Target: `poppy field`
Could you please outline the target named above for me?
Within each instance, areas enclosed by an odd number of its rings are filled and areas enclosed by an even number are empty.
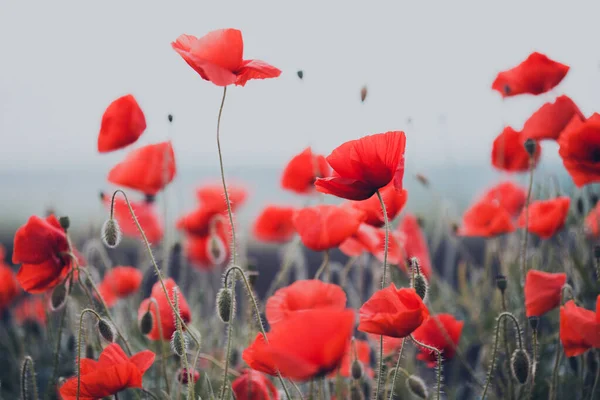
[[[117,97],[98,113],[97,154],[123,151],[123,158],[107,170],[105,182],[118,189],[102,192],[96,201],[104,207],[104,223],[87,235],[74,230],[70,215],[52,212],[23,219],[0,259],[0,399],[156,399],[280,400],[289,399],[600,399],[600,203],[592,185],[600,181],[600,114],[585,115],[571,97],[558,91],[565,76],[578,73],[564,61],[536,51],[524,55],[518,63],[499,67],[489,88],[506,102],[542,96],[548,100],[528,118],[521,128],[507,124],[489,145],[489,168],[502,172],[502,178],[485,186],[455,222],[435,211],[417,214],[409,207],[408,179],[436,197],[432,181],[408,163],[406,150],[412,139],[410,123],[342,142],[321,155],[310,147],[294,149],[295,155],[280,167],[278,187],[301,200],[302,206],[268,201],[249,225],[236,217],[252,195],[243,182],[228,179],[226,147],[221,147],[221,137],[240,134],[222,127],[222,120],[237,117],[226,112],[229,98],[247,85],[275,85],[283,73],[306,79],[304,70],[284,71],[260,58],[260,45],[247,53],[241,30],[229,28],[174,37],[171,55],[184,63],[189,80],[218,87],[222,94],[202,117],[214,119],[213,141],[219,173],[195,189],[195,208],[170,219],[157,202],[172,188],[178,172],[178,155],[170,140],[143,145],[138,140],[147,131],[147,116],[133,93]],[[566,181],[538,182],[543,142],[555,144]],[[356,102],[368,101],[370,91],[367,86],[357,89]],[[443,262],[451,248],[457,256]],[[177,116],[167,114],[169,125]]]

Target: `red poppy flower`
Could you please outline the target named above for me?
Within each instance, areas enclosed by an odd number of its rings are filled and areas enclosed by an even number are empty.
[[[139,138],[146,128],[146,122],[144,114],[133,95],[128,94],[113,101],[107,108],[102,117],[101,126],[98,138],[98,152],[103,153],[113,151],[127,146],[133,143]]]
[[[569,71],[569,66],[557,62],[549,59],[546,55],[536,52],[529,55],[527,59],[514,68],[499,73],[492,85],[492,89],[500,92],[503,97],[515,96],[526,93],[536,95],[544,93],[552,89],[559,84]]]
[[[537,140],[542,140],[546,139],[557,140],[564,129],[574,117],[582,121],[586,120],[584,116],[572,100],[567,95],[563,95],[556,98],[555,102],[546,103],[539,109],[526,121],[522,130],[522,134],[524,138],[529,138]]]
[[[174,314],[165,295],[160,282],[154,284],[151,293],[151,298],[155,299],[158,305],[158,309],[162,331],[162,340],[169,340],[176,329],[175,318]],[[138,319],[141,319],[149,309],[153,318],[153,324],[152,329],[147,336],[150,340],[160,340],[159,325],[156,307],[149,298],[142,301],[138,310]],[[179,301],[179,305],[180,315],[183,321],[187,324],[191,319],[191,313],[187,301],[180,292]],[[173,279],[169,278],[164,281],[170,301],[174,303],[173,289],[177,286]]]
[[[108,177],[108,181],[116,185],[126,187],[137,190],[149,195],[154,195],[160,191],[168,184],[172,181],[176,173],[175,157],[171,142],[160,142],[162,143],[153,144],[138,148],[129,153],[124,160],[113,167],[109,173]]]
[[[350,237],[340,244],[339,249],[342,253],[349,257],[357,257],[361,255],[365,252],[369,251],[367,247],[359,240],[355,236]]]
[[[231,254],[230,247],[230,230],[225,228],[225,225],[220,223],[214,231],[203,236],[190,235],[185,242],[185,251],[192,265],[202,270],[212,269],[212,267],[224,264],[229,258]]]
[[[125,266],[116,266],[108,271],[105,275],[102,282],[99,286],[99,291],[107,306],[111,307],[119,300],[137,292],[141,284],[143,276],[141,271],[133,267]]]
[[[533,233],[543,239],[549,239],[557,232],[563,228],[569,211],[570,201],[570,197],[559,197],[555,199],[542,201],[535,201],[530,204],[528,208],[529,212],[528,229]],[[520,227],[524,229],[527,209],[522,212],[518,222]]]
[[[359,227],[356,234],[354,235],[373,256],[381,262],[384,260],[385,246],[385,229],[381,228],[375,228],[369,225],[363,223]],[[388,248],[388,255],[387,262],[391,265],[397,265],[404,267],[404,263],[406,259],[403,249],[403,240],[397,232],[391,231],[389,235]]]
[[[196,194],[201,206],[216,213],[223,213],[227,212],[227,204],[225,198],[223,186],[219,183],[207,184],[197,189]],[[230,183],[227,186],[227,192],[231,205],[232,211],[236,211],[246,200],[248,196],[248,192],[244,187]]]
[[[455,319],[451,314],[439,314],[430,318],[426,321],[417,329],[413,333],[413,337],[420,342],[435,348],[443,352],[442,355],[444,359],[451,359],[454,355],[460,339],[464,323]],[[417,358],[426,362],[429,367],[435,367],[437,363],[437,355],[424,347],[419,346],[420,352],[417,356]],[[441,330],[439,324],[443,327],[445,333]],[[447,339],[448,337],[452,342],[451,344]]]
[[[565,167],[573,179],[575,184],[579,187],[592,183],[600,181],[600,114],[595,113],[585,121],[581,121],[576,115],[570,122],[559,137],[558,142],[560,146],[559,153],[563,161]]]
[[[42,326],[46,326],[47,320],[47,310],[49,306],[48,299],[46,296],[36,296],[34,297],[28,297],[17,304],[13,311],[13,316],[17,325],[24,325],[26,321],[32,321],[36,322]]]
[[[590,212],[586,217],[584,222],[586,233],[591,236],[596,237],[600,236],[600,203],[598,203]]]
[[[326,178],[318,178],[315,183],[317,190],[321,192],[352,200],[365,200],[374,195],[376,191],[386,186],[393,181],[394,187],[398,190],[402,189],[402,181],[404,173],[404,156],[406,139],[404,132],[396,131],[371,135],[344,143],[333,151],[326,159],[334,171],[333,176]]]
[[[8,307],[20,292],[20,289],[18,284],[14,273],[11,267],[3,263],[3,258],[0,258],[0,311],[8,308]]]
[[[267,300],[265,309],[267,321],[272,326],[286,319],[292,314],[301,310],[328,308],[343,310],[346,305],[346,296],[344,291],[340,286],[313,279],[311,280],[303,280],[297,281],[286,287],[277,290],[272,297]]]
[[[527,195],[526,190],[510,181],[506,181],[498,184],[491,188],[482,196],[481,201],[488,202],[497,202],[502,208],[506,209],[511,216],[517,216],[521,213],[522,209],[526,202]]]
[[[391,184],[381,190],[381,195],[385,205],[389,221],[392,221],[402,210],[407,201],[408,193],[405,189],[397,190]],[[369,199],[361,201],[356,201],[350,202],[351,206],[363,212],[366,216],[365,223],[377,227],[383,227],[385,221],[380,201],[377,195],[373,195]]]
[[[400,349],[405,339],[403,338],[399,338],[384,336],[383,339],[383,353],[386,357],[391,355],[395,355]],[[381,335],[371,334],[370,333],[366,335],[374,342],[379,343]]]
[[[277,368],[283,377],[303,381],[326,375],[340,365],[354,328],[354,311],[349,309],[342,310],[330,309],[312,309],[294,313],[273,327],[267,335],[268,344],[259,333],[253,343],[243,351],[242,358],[251,368],[275,376]]]
[[[17,274],[17,279],[24,290],[31,293],[41,293],[54,287],[64,280],[71,266],[71,260],[68,255],[69,249],[67,237],[58,220],[53,214],[44,219],[34,216],[30,217],[26,224],[20,227],[16,232],[14,242],[13,263],[22,265]]]
[[[272,205],[268,205],[256,219],[253,229],[254,235],[257,239],[267,242],[282,243],[289,241],[295,233],[293,218],[295,211],[294,207],[285,207]]]
[[[405,257],[408,259],[415,257],[419,260],[420,270],[427,279],[431,276],[432,266],[427,241],[415,216],[411,214],[406,214],[403,218],[398,227],[398,232],[401,234]]]
[[[137,201],[129,200],[135,215],[147,238],[151,244],[157,244],[162,240],[164,232],[162,222],[158,214],[154,203],[145,201]],[[122,235],[135,238],[141,238],[141,235],[136,225],[125,200],[121,196],[116,196],[114,203],[114,217],[120,225]],[[112,197],[102,195],[103,201],[108,210],[110,210]]]
[[[226,221],[227,225],[228,223],[227,216],[221,212],[217,212],[201,205],[195,210],[183,216],[177,220],[176,225],[178,229],[183,230],[187,233],[194,236],[207,236],[209,233],[211,225],[219,225]]]
[[[113,395],[128,388],[142,388],[142,375],[154,364],[155,354],[147,349],[128,358],[119,345],[111,342],[102,352],[98,361],[82,357],[80,368],[80,397],[77,396],[78,388],[78,377],[73,377],[67,380],[60,388],[60,394],[64,400],[91,400],[98,399]]]
[[[351,341],[347,347],[338,371],[334,371],[328,376],[333,379],[339,371],[340,376],[348,378],[352,377],[351,368],[352,364],[355,359],[358,359],[362,364],[366,375],[370,377],[374,377],[374,372],[370,366],[371,362],[371,356],[370,358],[371,349],[369,344],[367,341],[359,340],[355,340],[353,345]]]
[[[317,178],[329,177],[330,173],[330,168],[324,156],[313,154],[310,147],[291,159],[285,168],[281,180],[281,186],[285,189],[290,190],[299,194],[304,194],[311,193],[314,189],[314,183]]]
[[[529,161],[530,157],[524,146],[526,139],[521,132],[516,131],[508,125],[499,136],[494,140],[491,158],[493,166],[500,170],[504,170],[510,172],[523,172],[529,170]],[[534,168],[537,164],[541,154],[541,146],[536,141],[536,148],[534,154]]]
[[[305,246],[310,249],[316,251],[321,251],[336,247],[356,232],[361,222],[359,213],[350,211],[333,205],[319,205],[319,206],[303,208],[295,213],[293,220],[294,226]]]
[[[218,86],[227,86],[232,84],[244,86],[248,80],[280,77],[280,70],[262,61],[256,60],[243,60],[243,44],[242,33],[235,29],[222,29],[211,32],[200,38],[190,35],[181,35],[171,44],[173,48],[203,79],[211,82]]]
[[[246,369],[243,373],[232,382],[232,389],[236,400],[279,400],[279,395],[277,390],[274,385],[266,376],[259,372]]]
[[[424,322],[428,317],[429,313],[421,298],[414,289],[401,288],[397,289],[393,283],[385,289],[379,290],[372,295],[370,299],[365,302],[359,311],[360,315],[359,331],[398,338],[402,338],[408,336]]]
[[[462,225],[459,229],[458,233],[463,236],[487,237],[491,237],[511,232],[515,229],[511,220],[510,214],[496,201],[479,201],[473,205],[464,213],[463,218]]]
[[[572,357],[577,356],[592,348],[600,348],[600,295],[596,303],[596,312],[590,311],[582,307],[578,307],[573,300],[568,301],[565,305],[560,308],[560,339],[567,357]]]
[[[567,277],[565,273],[550,273],[537,270],[530,270],[527,274],[524,288],[526,313],[527,317],[535,316],[540,317],[560,304],[562,287],[566,282]]]

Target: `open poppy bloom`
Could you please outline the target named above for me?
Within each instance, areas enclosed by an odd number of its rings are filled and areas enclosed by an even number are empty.
[[[567,277],[565,273],[550,273],[537,270],[531,270],[527,272],[524,290],[526,314],[528,318],[534,316],[540,317],[560,304],[562,287],[566,283]]]
[[[146,122],[144,114],[133,95],[128,94],[113,101],[107,108],[102,117],[101,126],[98,138],[98,152],[103,153],[113,151],[127,146],[133,143],[139,138],[146,128]]]
[[[559,331],[560,339],[567,357],[572,357],[580,355],[592,348],[600,348],[600,296],[598,296],[596,304],[596,312],[591,311],[576,305],[573,300],[568,301],[565,305],[560,307],[560,329]]]
[[[47,323],[47,310],[49,307],[49,301],[48,296],[44,295],[40,296],[36,296],[28,297],[18,303],[12,311],[16,323],[20,326],[24,325],[28,321],[32,321],[38,323],[40,326],[45,327]]]
[[[413,337],[420,342],[440,350],[444,359],[451,359],[454,355],[460,339],[464,323],[465,322],[457,320],[450,314],[438,314],[431,317],[427,320],[417,329],[413,333]],[[429,367],[435,367],[437,363],[437,354],[423,347],[419,346],[420,352],[416,357],[426,362]],[[445,331],[445,333],[441,330],[440,325]],[[452,342],[451,344],[447,339],[448,337]]]
[[[324,156],[313,154],[310,147],[299,154],[295,156],[289,161],[282,174],[281,183],[282,188],[292,191],[298,194],[310,194],[314,189],[314,183],[317,178],[328,177],[330,174],[330,168]]]
[[[25,225],[21,226],[16,232],[14,240],[14,250],[12,258],[13,263],[22,265],[17,274],[17,279],[24,290],[31,293],[41,293],[53,288],[64,280],[71,266],[72,261],[69,255],[69,246],[67,237],[58,220],[53,214],[44,219],[36,216],[31,216]]]
[[[528,58],[514,68],[499,73],[492,85],[492,89],[497,91],[504,97],[514,96],[526,93],[536,95],[544,93],[552,89],[559,84],[569,71],[569,66],[557,62],[550,59],[545,55],[534,51]]]
[[[481,198],[482,201],[491,202],[495,201],[512,216],[518,216],[521,212],[526,202],[527,193],[525,189],[509,181],[505,181],[498,184],[488,190]]]
[[[113,167],[108,174],[108,181],[116,185],[125,187],[140,191],[149,195],[155,195],[174,179],[176,172],[175,155],[170,141],[149,145],[136,149],[129,153],[124,160]]]
[[[408,195],[407,189],[398,190],[391,184],[381,190],[381,195],[385,205],[388,219],[391,222],[402,210],[407,201]],[[354,201],[350,203],[351,206],[363,212],[366,216],[365,223],[377,227],[383,227],[385,222],[383,211],[381,204],[377,195],[373,195],[369,199],[361,201]]]
[[[150,333],[146,336],[151,340],[160,340],[159,325],[159,316],[162,330],[162,340],[169,340],[176,329],[175,316],[159,281],[158,282],[153,285],[150,298],[146,299],[142,301],[138,310],[138,319],[139,321],[148,310],[151,312],[153,324]],[[191,319],[191,313],[187,301],[179,291],[179,309],[181,319],[187,324]],[[173,279],[169,278],[164,281],[170,301],[174,303],[173,289],[177,286]],[[158,305],[158,315],[155,304],[150,299],[154,298]]]
[[[376,228],[370,225],[364,223],[359,226],[359,228],[354,236],[364,247],[368,251],[378,260],[383,263],[385,254],[385,229],[381,228]],[[391,230],[389,236],[387,262],[391,265],[397,265],[404,269],[406,257],[403,248],[403,240],[400,234]]]
[[[362,214],[331,205],[321,205],[313,207],[306,207],[296,212],[293,219],[294,226],[305,246],[310,249],[316,251],[321,251],[337,247],[348,238],[352,236],[358,229],[361,222]]]
[[[154,203],[146,201],[136,201],[130,200],[130,204],[138,221],[144,232],[148,241],[152,244],[157,244],[162,240],[164,232],[162,222],[158,214]],[[135,223],[125,199],[117,195],[114,202],[114,217],[120,225],[122,235],[135,238],[142,238],[141,234]],[[102,194],[101,197],[108,210],[110,210],[112,198]]]
[[[563,161],[565,167],[573,179],[576,186],[581,187],[587,184],[600,181],[600,114],[595,113],[585,121],[581,121],[578,117],[574,117],[561,134],[558,140],[560,146],[559,153]]]
[[[563,196],[555,199],[542,201],[535,201],[530,204],[528,208],[529,212],[528,223],[528,230],[543,239],[549,239],[564,226],[569,211],[570,203],[570,198]],[[524,228],[526,224],[526,209],[522,213],[519,219],[519,227]]]
[[[493,166],[500,170],[511,172],[524,172],[529,170],[530,166],[530,157],[524,146],[526,139],[521,132],[516,131],[508,125],[499,136],[494,140],[491,158]],[[533,159],[533,167],[537,166],[541,153],[541,146],[536,141]]]
[[[358,330],[363,332],[398,338],[404,338],[412,333],[429,317],[429,313],[425,305],[420,297],[413,288],[403,288],[397,289],[393,283],[385,289],[379,290],[372,295],[370,299],[365,302],[359,311],[360,315],[360,321]]]
[[[384,133],[371,135],[344,143],[333,151],[326,159],[334,171],[331,177],[317,179],[315,184],[318,191],[351,200],[365,200],[371,197],[380,189],[393,182],[394,187],[398,190],[402,190],[402,181],[404,173],[404,156],[406,140],[405,133],[397,130]]]
[[[253,229],[254,236],[258,239],[267,242],[280,243],[284,243],[290,240],[295,233],[293,218],[295,211],[293,207],[278,206],[274,205],[266,206],[255,221]]]
[[[128,266],[116,266],[108,271],[105,275],[102,282],[98,288],[101,295],[108,307],[113,306],[118,300],[129,296],[135,293],[139,289],[143,277],[141,271],[136,268]]]
[[[80,373],[80,397],[77,396],[78,388],[78,377],[73,377],[67,380],[60,388],[60,394],[63,400],[94,400],[113,395],[128,388],[142,388],[142,376],[150,368],[154,361],[156,355],[148,350],[141,351],[130,358],[126,355],[119,345],[111,342],[102,352],[98,361],[86,358],[81,358]]]
[[[406,214],[401,221],[397,231],[401,234],[404,252],[404,256],[408,259],[415,257],[419,260],[420,269],[424,276],[429,279],[432,271],[432,265],[426,238],[422,231],[417,219],[413,214]]]
[[[214,183],[201,186],[196,191],[196,195],[202,206],[217,213],[223,213],[227,212],[227,204],[225,198],[224,189],[221,183]],[[246,200],[248,196],[247,190],[242,186],[228,183],[227,188],[228,197],[231,204],[232,211],[236,211]]]
[[[231,237],[230,230],[226,228],[224,224],[218,224],[214,230],[202,236],[192,235],[188,236],[185,243],[185,252],[194,267],[203,270],[207,270],[216,266],[223,265],[229,259],[231,254],[230,247],[230,239]]]
[[[462,225],[459,229],[458,233],[462,236],[477,237],[491,237],[511,232],[515,229],[511,220],[511,215],[497,201],[479,201],[473,205],[464,213],[463,218]]]
[[[343,289],[337,285],[323,282],[315,279],[309,280],[299,280],[286,287],[277,290],[272,297],[267,300],[265,310],[267,321],[272,326],[286,319],[292,314],[298,311],[314,309],[329,308],[343,310],[346,305],[346,295]]]
[[[354,360],[357,359],[361,362],[366,375],[370,377],[374,377],[374,370],[370,367],[371,361],[371,349],[369,344],[367,341],[359,340],[355,340],[354,343],[350,342],[347,347],[343,358],[339,368],[337,371],[333,371],[329,376],[330,378],[334,378],[338,372],[340,376],[347,378],[352,377],[351,367]]]
[[[301,312],[297,312],[292,314],[272,327],[267,336],[268,344],[264,339],[262,334],[258,334],[252,344],[243,351],[242,358],[252,369],[275,376],[278,369],[283,377],[299,381],[304,381],[317,377],[325,376],[340,365],[354,328],[355,315],[353,310],[323,309],[310,309]]]
[[[235,379],[232,383],[232,389],[236,400],[279,400],[279,395],[277,390],[273,383],[262,373],[248,369],[245,369],[240,376]]]
[[[543,139],[557,140],[564,129],[574,117],[582,121],[586,119],[574,102],[567,95],[563,95],[556,98],[555,102],[546,103],[539,109],[526,121],[522,130],[522,134],[525,139],[530,138],[536,140],[545,140]]]
[[[181,35],[171,44],[174,50],[205,80],[210,81],[218,86],[227,86],[233,84],[240,86],[244,86],[248,80],[257,79],[275,78],[281,75],[280,70],[262,61],[256,60],[243,60],[243,42],[241,30],[233,29],[222,29],[210,32],[201,38],[185,34]]]

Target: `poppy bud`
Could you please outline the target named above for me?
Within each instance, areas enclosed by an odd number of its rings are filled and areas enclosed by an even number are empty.
[[[533,157],[534,154],[536,149],[536,143],[534,139],[528,138],[524,143],[525,150],[526,150],[530,157]]]
[[[423,301],[427,295],[428,291],[428,284],[426,278],[421,274],[416,274],[414,277],[413,286],[416,292]]]
[[[85,354],[86,354],[85,358],[93,359],[95,358],[95,354],[94,349],[92,345],[88,344],[86,347]]]
[[[297,75],[302,81],[303,77],[303,70],[298,70],[297,73]]]
[[[351,373],[354,380],[359,380],[362,378],[363,374],[363,367],[361,362],[357,359],[356,359],[352,362],[351,369]]]
[[[233,348],[231,351],[230,358],[230,364],[235,367],[239,363],[240,359],[240,352],[237,348]]]
[[[173,334],[170,342],[171,346],[173,352],[180,357],[187,353],[188,344],[187,341],[187,337],[177,329]]]
[[[104,319],[99,319],[98,321],[97,328],[101,336],[108,342],[113,343],[115,340],[116,336],[115,331],[111,323]]]
[[[150,333],[153,327],[153,319],[152,315],[150,311],[146,311],[142,317],[140,321],[140,330],[143,335],[146,335]]]
[[[168,114],[168,120],[169,122],[173,122],[173,116],[172,114]]]
[[[118,223],[114,218],[110,218],[103,225],[101,233],[102,239],[105,245],[110,248],[114,248],[118,246],[120,242],[122,237],[121,230]]]
[[[412,394],[417,397],[421,399],[428,399],[428,391],[426,386],[423,380],[419,377],[414,375],[410,375],[406,380],[406,384]]]
[[[26,356],[22,364],[21,369],[21,387],[22,399],[25,400],[34,399],[37,394],[35,371],[34,366],[34,362],[30,356]],[[30,391],[30,385],[33,390]]]
[[[513,376],[520,384],[524,384],[527,380],[529,375],[530,363],[529,355],[522,349],[516,349],[513,353],[511,360],[511,369]]]
[[[226,256],[226,251],[225,246],[223,242],[217,234],[211,234],[209,239],[207,243],[208,247],[208,257],[210,261],[213,265],[218,265],[222,264],[225,260]]]
[[[594,248],[594,256],[596,259],[600,259],[600,245],[595,245]]]
[[[360,94],[361,102],[364,102],[367,96],[368,92],[366,85],[361,88]]]
[[[350,399],[353,400],[363,400],[365,399],[364,394],[361,389],[360,387],[352,386],[350,390]]]
[[[418,172],[415,176],[418,181],[424,186],[427,187],[429,186],[429,182],[428,178],[424,175],[419,173]]]
[[[507,280],[506,276],[502,275],[503,274],[498,274],[496,277],[496,285],[499,290],[503,293],[504,293],[507,287]]]
[[[232,290],[228,288],[223,288],[218,291],[217,297],[217,310],[219,318],[221,319],[223,323],[230,323],[230,318],[233,313],[234,304],[234,300]]]
[[[145,198],[144,196],[145,201],[147,204],[151,204],[155,202],[156,196],[153,194],[145,194]]]
[[[536,331],[538,327],[539,323],[539,317],[535,316],[532,316],[528,318],[530,326],[534,332],[535,331]]]
[[[56,286],[53,290],[51,296],[51,303],[50,301],[51,309],[54,311],[61,309],[65,305],[68,294],[67,286],[65,282],[63,282]]]
[[[68,216],[63,216],[59,218],[59,223],[65,232],[69,229],[70,225],[70,220]]]

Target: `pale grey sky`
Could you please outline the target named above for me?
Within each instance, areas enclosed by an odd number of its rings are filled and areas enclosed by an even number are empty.
[[[100,1],[0,1],[0,138],[0,170],[50,167],[108,168],[125,154],[97,155],[96,142],[100,118],[106,106],[116,97],[132,92],[147,115],[148,128],[140,144],[168,139],[167,113],[173,113],[176,121],[172,132],[178,160],[181,166],[215,165],[216,161],[214,134],[221,89],[203,80],[171,49],[170,42],[183,32],[199,36],[217,28],[234,27],[243,31],[246,58],[259,58],[284,70],[279,79],[249,82],[245,88],[232,87],[228,92],[222,128],[225,162],[229,165],[279,165],[308,145],[325,154],[344,141],[372,133],[399,129],[407,131],[407,164],[414,166],[452,163],[482,163],[488,167],[491,142],[500,131],[504,121],[519,129],[528,115],[552,96],[513,98],[504,103],[490,87],[496,73],[519,63],[534,49],[571,66],[571,71],[553,94],[569,94],[587,115],[600,109],[600,33],[597,22],[600,3],[567,1],[416,1],[358,2],[337,1],[201,2]],[[359,102],[360,87],[366,84],[370,90],[365,104]],[[557,161],[556,149],[551,143],[543,158]],[[298,69],[304,69],[304,82],[295,75]]]

